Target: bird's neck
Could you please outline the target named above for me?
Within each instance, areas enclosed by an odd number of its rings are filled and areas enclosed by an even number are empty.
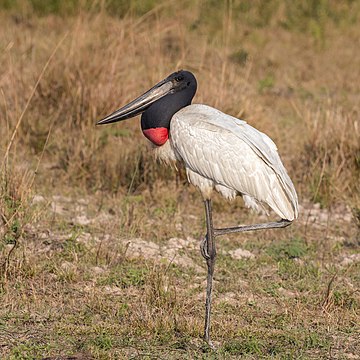
[[[184,94],[178,93],[176,94],[168,95],[152,104],[142,115],[141,120],[141,126],[144,136],[148,138],[151,142],[157,146],[163,145],[167,140],[169,136],[170,123],[173,115],[181,109],[191,104],[192,97],[190,98]]]

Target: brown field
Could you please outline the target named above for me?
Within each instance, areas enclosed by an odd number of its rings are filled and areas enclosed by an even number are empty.
[[[0,1],[0,214],[0,359],[238,359],[359,359],[360,350],[360,180],[360,4],[355,1],[294,1],[294,5],[279,1],[229,1],[217,6],[215,1],[189,1],[181,2],[145,1],[114,15],[101,1],[83,1],[84,6],[47,11],[30,6],[31,1],[18,1],[13,8],[8,1]],[[195,103],[204,103],[245,120],[273,139],[298,192],[301,208],[300,219],[286,229],[219,237],[211,334],[217,349],[212,351],[202,341],[206,265],[199,251],[199,242],[206,230],[201,195],[188,184],[183,170],[176,172],[156,163],[140,130],[138,118],[111,126],[95,127],[96,120],[129,101],[172,72],[183,67],[195,73],[199,82]],[[216,195],[214,199],[214,220],[217,227],[266,221],[265,216],[250,213],[239,199],[230,204]],[[237,257],[241,249],[249,251]]]

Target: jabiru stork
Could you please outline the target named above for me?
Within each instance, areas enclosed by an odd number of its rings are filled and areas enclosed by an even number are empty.
[[[144,135],[154,144],[156,157],[166,163],[181,162],[185,167],[188,181],[199,189],[204,200],[205,208],[207,233],[200,246],[201,252],[207,263],[207,282],[205,312],[204,340],[211,346],[210,335],[210,321],[212,286],[216,254],[215,238],[220,235],[245,231],[285,227],[298,217],[298,201],[295,188],[283,165],[273,141],[266,135],[243,121],[204,104],[191,104],[197,89],[196,77],[189,71],[181,70],[170,75],[136,99],[96,123],[100,125],[121,121],[141,114],[141,128]],[[214,189],[230,201],[240,194],[248,207],[258,210],[270,208],[282,219],[278,221],[251,225],[217,229],[213,227],[211,197]]]

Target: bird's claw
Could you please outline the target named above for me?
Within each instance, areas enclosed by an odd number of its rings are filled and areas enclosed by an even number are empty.
[[[214,345],[210,339],[206,340],[204,337],[204,342],[205,340],[206,344],[211,350],[216,351],[217,349],[215,345]]]
[[[202,241],[201,240],[200,247],[201,255],[207,260],[211,259],[210,258],[210,256],[208,252],[208,239],[207,234]]]

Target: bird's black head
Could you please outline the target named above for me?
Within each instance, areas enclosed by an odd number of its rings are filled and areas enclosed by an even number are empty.
[[[170,123],[172,117],[176,112],[190,104],[196,92],[197,86],[197,82],[195,76],[189,71],[181,70],[172,74],[157,84],[145,93],[131,102],[98,122],[97,124],[105,124],[124,120],[135,116],[142,113],[141,124],[142,130],[145,136],[156,145],[161,145],[165,143],[168,138]]]
[[[192,101],[191,100],[195,94],[197,89],[197,82],[195,76],[190,72],[185,70],[182,70],[175,72],[170,75],[164,80],[162,81],[171,81],[173,84],[173,89],[172,93],[186,92],[190,98],[190,102]]]

